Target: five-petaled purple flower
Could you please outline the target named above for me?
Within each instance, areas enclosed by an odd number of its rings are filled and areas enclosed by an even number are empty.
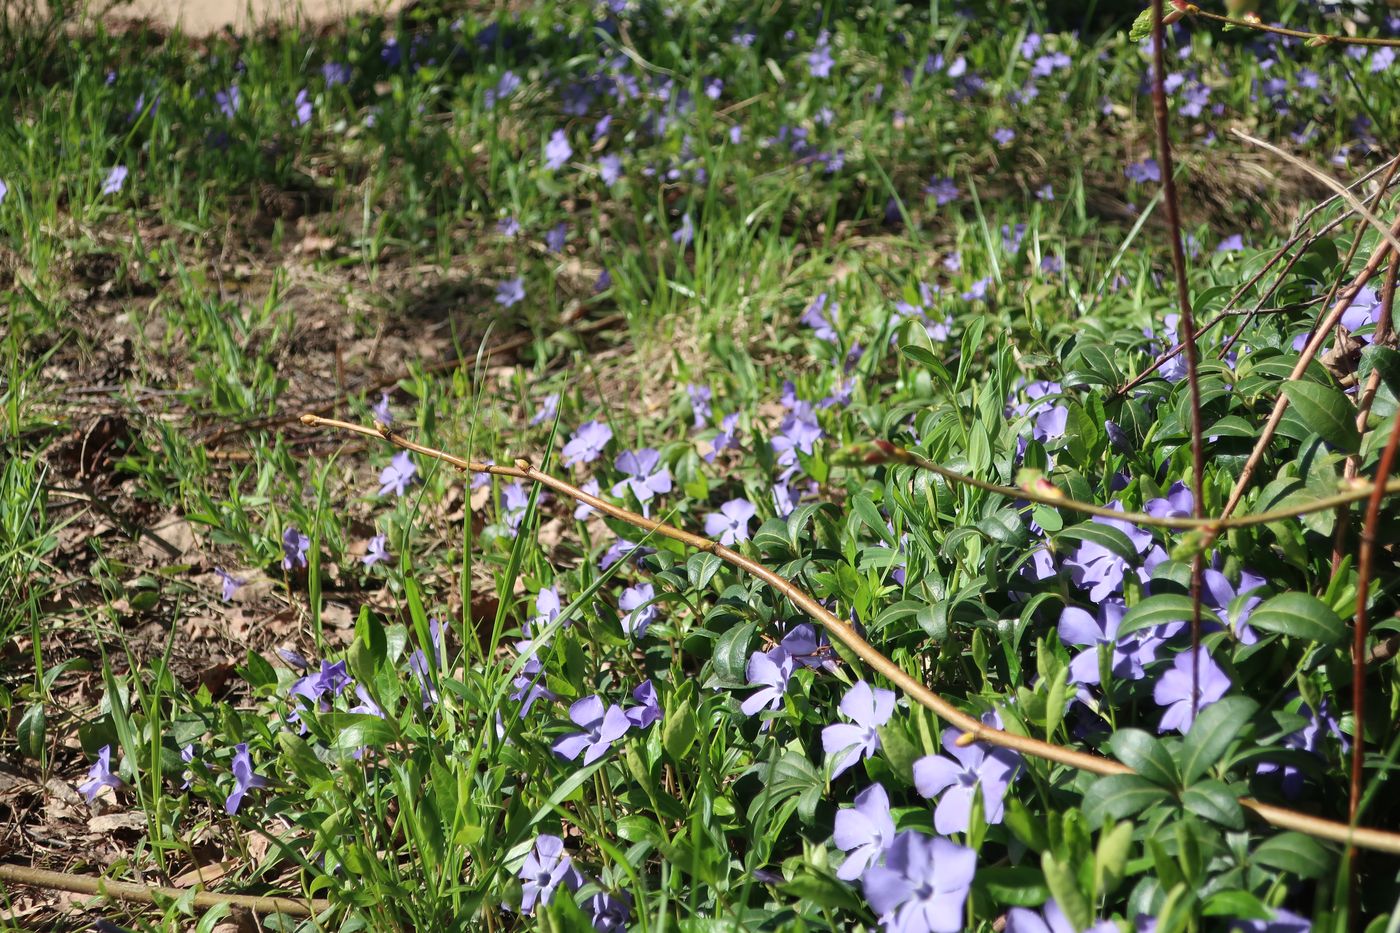
[[[231,769],[233,774],[235,785],[228,797],[225,806],[226,813],[232,815],[237,812],[246,793],[253,788],[269,786],[268,780],[254,772],[247,744],[240,743],[235,746]]]
[[[824,78],[829,77],[835,62],[831,53],[829,32],[823,30],[819,35],[812,51],[807,57],[810,75],[815,78]]]
[[[583,885],[583,877],[573,865],[571,857],[564,850],[564,844],[560,837],[548,834],[542,834],[536,838],[534,846],[526,858],[518,876],[522,881],[522,913],[531,914],[537,904],[547,905],[561,882],[572,891]]]
[[[214,571],[221,581],[221,591],[222,601],[229,602],[238,589],[244,585],[247,581],[233,576],[221,567],[215,567]]]
[[[1004,748],[987,749],[982,744],[958,745],[961,731],[949,728],[943,734],[943,748],[950,757],[930,755],[916,761],[913,768],[916,790],[927,799],[942,795],[935,812],[935,828],[941,835],[968,831],[975,793],[980,786],[985,821],[989,824],[999,823],[1003,819],[1005,794],[1020,767],[1020,755]],[[1000,721],[992,713],[992,725]]]
[[[508,308],[513,306],[523,300],[525,296],[525,290],[522,276],[500,282],[496,288],[495,301],[502,306]]]
[[[302,126],[308,123],[311,119],[313,111],[313,106],[308,94],[307,90],[303,89],[298,92],[294,101],[294,114],[293,122],[295,126]]]
[[[613,431],[605,424],[596,420],[587,422],[580,426],[572,437],[562,449],[562,461],[565,466],[595,461],[602,453],[603,449],[613,437]]]
[[[565,133],[561,130],[555,130],[551,135],[550,139],[545,148],[546,167],[552,171],[562,168],[573,154],[573,150],[568,141]]]
[[[956,933],[964,928],[963,911],[976,870],[976,852],[943,838],[932,838],[916,831],[908,830],[898,834],[885,854],[884,864],[868,869],[861,878],[865,895],[886,930],[913,933]]]
[[[827,310],[828,296],[827,292],[822,292],[808,305],[799,319],[801,323],[814,329],[816,338],[824,341],[835,343],[839,338],[835,328],[840,306],[833,301],[829,312]]]
[[[631,694],[638,705],[627,707],[625,713],[630,723],[638,729],[645,729],[662,718],[662,713],[655,687],[649,679],[642,682]]]
[[[390,558],[387,548],[387,535],[379,534],[372,537],[368,544],[366,553],[361,562],[368,567]]]
[[[533,426],[555,419],[561,395],[554,393],[546,396],[542,402],[540,407],[531,418],[529,424]]]
[[[718,537],[721,544],[727,546],[749,539],[748,526],[756,512],[755,504],[744,498],[735,498],[723,504],[718,513],[712,513],[705,518],[705,532],[710,538]]]
[[[955,182],[950,178],[934,176],[930,179],[930,183],[923,189],[925,194],[934,198],[937,205],[943,206],[959,198],[960,192]]]
[[[629,489],[640,503],[646,504],[656,495],[670,492],[672,488],[672,478],[668,468],[659,467],[660,453],[656,449],[644,448],[635,451],[624,451],[616,458],[615,467],[628,477],[612,486],[612,495],[622,497]]]
[[[776,710],[782,706],[784,694],[793,670],[793,661],[783,647],[776,647],[764,652],[754,652],[749,659],[746,670],[748,685],[761,687],[741,704],[741,710],[747,716],[752,716],[765,709]]]
[[[692,407],[693,427],[702,428],[712,416],[712,389],[708,386],[697,384],[688,384],[686,390]]]
[[[570,707],[569,718],[584,731],[563,736],[554,742],[553,751],[562,757],[571,760],[577,759],[580,754],[584,754],[583,764],[588,765],[600,758],[611,748],[612,744],[624,735],[632,725],[623,709],[615,704],[606,707],[600,697],[593,695],[576,700]]]
[[[106,195],[115,194],[121,191],[128,176],[128,169],[123,165],[115,165],[109,171],[102,184],[100,193]]]
[[[1202,645],[1195,654],[1189,650],[1175,656],[1172,668],[1164,672],[1154,688],[1153,697],[1156,704],[1167,707],[1157,732],[1180,731],[1186,733],[1194,721],[1195,713],[1222,698],[1230,686],[1230,680],[1224,671],[1210,656]],[[1193,708],[1192,696],[1193,680],[1193,658],[1198,660],[1199,691]]]
[[[655,598],[654,587],[646,582],[636,586],[625,589],[619,600],[619,608],[625,612],[620,621],[624,633],[635,639],[641,639],[657,616],[657,609],[652,603]]]
[[[1181,627],[1179,623],[1169,623],[1174,627],[1169,634],[1157,629],[1140,630],[1120,639],[1116,633],[1127,608],[1120,599],[1109,598],[1099,603],[1095,615],[1077,607],[1067,607],[1062,611],[1058,625],[1058,633],[1062,643],[1084,647],[1070,662],[1070,683],[1096,685],[1100,683],[1099,645],[1112,644],[1110,670],[1114,677],[1125,680],[1139,680],[1145,676],[1144,665],[1156,660],[1158,651],[1168,637]]]
[[[295,526],[289,526],[285,531],[282,539],[284,554],[282,565],[285,570],[291,570],[294,566],[307,567],[307,554],[310,544],[310,539]]]
[[[855,797],[853,807],[840,810],[835,816],[833,840],[836,846],[846,853],[846,858],[836,872],[838,878],[848,881],[855,880],[871,866],[877,864],[894,840],[896,834],[887,794],[882,785],[876,783]]]
[[[121,779],[111,771],[110,762],[111,749],[110,745],[105,745],[98,750],[98,759],[90,768],[88,774],[88,780],[79,785],[79,790],[89,802],[94,802],[103,787],[109,787],[115,790],[121,787],[122,783]]]
[[[379,495],[383,496],[387,495],[392,491],[398,496],[402,497],[417,473],[417,469],[410,456],[408,451],[400,451],[380,473],[380,485]]]
[[[894,709],[895,697],[893,691],[881,688],[873,688],[863,680],[859,680],[846,692],[837,709],[853,722],[828,725],[822,729],[822,745],[828,761],[833,762],[831,777],[833,781],[860,760],[873,754],[881,747],[877,729],[889,721]]]
[[[1141,184],[1151,182],[1160,182],[1162,177],[1158,162],[1153,158],[1147,158],[1141,162],[1129,164],[1123,171],[1128,180]]]

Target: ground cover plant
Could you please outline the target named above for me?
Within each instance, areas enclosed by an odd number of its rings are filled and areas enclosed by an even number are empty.
[[[558,3],[514,11],[429,3],[399,16],[199,38],[27,17],[4,18],[0,86],[15,118],[0,130],[0,281],[4,286],[0,571],[4,922],[57,929],[1036,930],[1388,930],[1396,923],[1396,805],[1384,789],[1397,753],[1395,436],[1400,370],[1391,319],[1397,264],[1397,18],[1381,8],[1166,9],[1161,87],[1173,160],[1153,126],[1150,21],[1137,6],[1091,10],[874,2],[839,7]]]

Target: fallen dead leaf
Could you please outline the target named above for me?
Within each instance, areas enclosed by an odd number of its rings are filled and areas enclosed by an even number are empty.
[[[98,815],[88,819],[88,831],[98,835],[108,835],[121,831],[143,831],[146,827],[146,822],[140,814],[133,811],[125,811]]]

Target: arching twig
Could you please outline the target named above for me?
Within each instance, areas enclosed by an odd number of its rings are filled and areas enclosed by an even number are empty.
[[[325,900],[304,900],[282,897],[227,894],[113,880],[97,876],[61,872],[12,864],[0,864],[0,879],[8,883],[86,895],[101,896],[123,901],[151,904],[158,904],[160,899],[177,900],[191,897],[194,907],[209,908],[225,905],[245,909],[261,915],[279,914],[296,917],[312,917],[331,908],[330,902]]]

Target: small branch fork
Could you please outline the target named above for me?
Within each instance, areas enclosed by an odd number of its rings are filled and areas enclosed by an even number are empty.
[[[838,617],[789,580],[757,562],[710,539],[622,508],[581,490],[573,484],[536,469],[527,459],[517,459],[514,466],[479,463],[410,441],[380,422],[371,427],[305,414],[300,420],[310,427],[328,427],[370,437],[379,437],[398,447],[444,462],[462,471],[512,477],[536,483],[636,527],[711,554],[773,587],[825,628],[830,636],[846,645],[859,658],[914,700],[968,735],[967,741],[980,741],[1098,775],[1133,774],[1133,770],[1116,761],[990,727],[961,710],[903,670],[889,658],[875,649],[851,624]],[[1345,844],[1400,855],[1400,834],[1326,820],[1245,797],[1239,802],[1270,825]],[[1024,498],[1023,490],[1010,490],[1013,497]],[[1124,518],[1123,513],[1113,513],[1114,518]]]

